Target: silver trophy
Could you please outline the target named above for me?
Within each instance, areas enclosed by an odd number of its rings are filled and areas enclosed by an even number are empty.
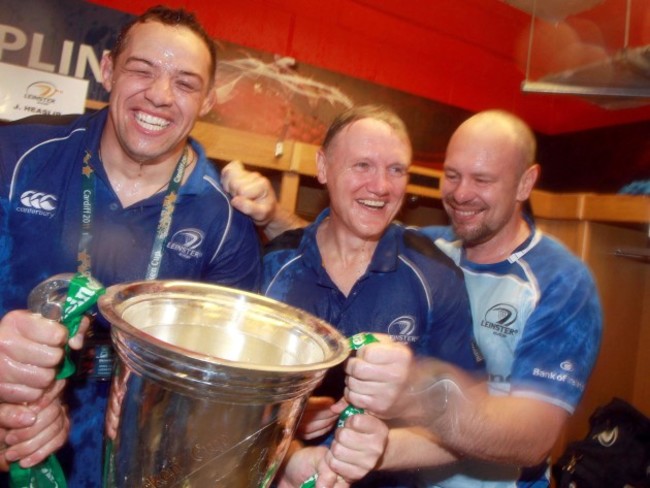
[[[347,342],[331,325],[302,311],[261,296],[223,287],[184,281],[147,281],[110,286],[99,302],[100,311],[112,324],[112,340],[118,355],[108,407],[104,481],[106,487],[182,487],[267,488],[287,450],[309,395],[322,379],[326,370],[344,361],[349,353]]]

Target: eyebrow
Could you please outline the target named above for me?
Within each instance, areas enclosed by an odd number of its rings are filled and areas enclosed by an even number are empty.
[[[145,64],[153,68],[157,67],[155,63],[145,58],[134,56],[129,56],[125,61],[125,66],[132,62],[140,62]],[[176,72],[183,76],[187,76],[194,77],[198,79],[203,83],[203,79],[201,75],[195,72],[188,71],[184,70],[180,70]]]

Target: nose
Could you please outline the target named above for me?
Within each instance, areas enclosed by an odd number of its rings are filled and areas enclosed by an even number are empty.
[[[146,92],[146,97],[156,106],[165,106],[170,105],[173,99],[172,81],[168,76],[160,75],[154,78]]]
[[[380,169],[372,173],[367,184],[369,191],[377,195],[384,195],[389,193],[390,183],[389,177],[386,171]]]
[[[446,178],[443,181],[442,193],[453,198],[458,203],[464,203],[470,201],[473,197],[473,190],[470,183],[467,179],[459,178],[453,181],[453,182]]]

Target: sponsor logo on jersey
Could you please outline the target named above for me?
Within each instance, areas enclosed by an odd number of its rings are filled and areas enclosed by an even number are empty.
[[[534,368],[532,374],[534,376],[562,383],[566,383],[582,391],[583,391],[585,386],[583,382],[575,378],[566,372],[549,371],[538,368]]]
[[[561,369],[565,371],[570,372],[574,370],[574,364],[569,360],[564,360],[560,365]]]
[[[189,228],[177,231],[172,237],[167,245],[167,248],[176,252],[181,257],[185,259],[200,258],[204,253],[199,249],[204,239],[204,234],[198,229]]]
[[[394,340],[401,342],[413,342],[417,341],[418,337],[416,334],[416,322],[413,316],[400,316],[395,319],[388,325],[387,332]]]
[[[52,217],[57,207],[57,197],[51,194],[49,194],[32,190],[29,190],[22,193],[20,197],[20,201],[21,205],[17,209],[19,212]]]
[[[504,303],[500,303],[491,307],[485,314],[484,318],[481,323],[481,326],[492,330],[496,335],[507,336],[518,334],[519,329],[509,327],[516,321],[518,314],[516,309],[511,305]]]

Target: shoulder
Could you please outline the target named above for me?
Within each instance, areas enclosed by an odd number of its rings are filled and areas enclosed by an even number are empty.
[[[33,116],[22,119],[0,126],[0,140],[4,148],[11,147],[18,151],[37,147],[50,143],[59,143],[75,136],[83,134],[94,127],[99,130],[104,126],[105,114],[99,113],[95,114],[58,116]]]
[[[529,263],[536,275],[557,281],[568,281],[575,280],[579,277],[588,281],[593,281],[590,270],[585,262],[583,261],[562,243],[554,238],[542,233],[539,241],[530,254],[525,257],[527,262]],[[549,267],[549,263],[554,263],[550,266]]]
[[[296,250],[300,246],[304,233],[304,228],[300,228],[287,231],[284,232],[267,243],[264,248],[264,256],[281,251]]]
[[[440,270],[445,270],[449,273],[462,278],[462,270],[454,263],[452,259],[443,252],[434,242],[431,237],[418,229],[405,227],[402,238],[406,256],[424,266],[433,266]]]
[[[442,238],[448,241],[453,241],[457,239],[453,232],[452,228],[449,226],[428,226],[419,229],[422,234],[426,236],[430,239],[435,241],[437,239]]]

